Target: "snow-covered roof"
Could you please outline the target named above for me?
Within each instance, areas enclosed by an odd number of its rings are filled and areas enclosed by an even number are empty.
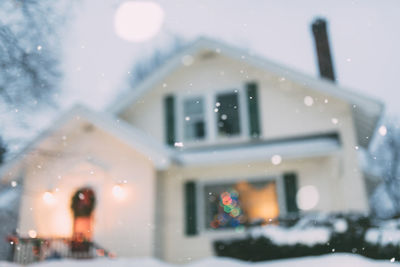
[[[64,125],[72,120],[84,120],[112,135],[146,156],[151,160],[157,169],[162,169],[169,165],[170,159],[168,149],[156,142],[136,128],[119,119],[112,116],[113,115],[93,111],[80,105],[76,105],[55,121],[55,123],[49,128],[36,137],[33,141],[13,158],[0,167],[0,179],[8,175],[15,175],[8,173],[22,163],[25,159],[29,157],[29,152],[33,151],[42,141]]]
[[[198,166],[205,165],[207,166],[216,164],[261,161],[266,162],[277,161],[278,165],[282,159],[283,160],[330,155],[340,150],[340,141],[337,134],[333,133],[305,136],[304,137],[282,138],[274,140],[255,142],[245,145],[240,144],[227,146],[192,149],[184,149],[174,155],[175,162],[184,166]],[[274,160],[274,156],[279,158]]]
[[[357,132],[358,142],[359,145],[367,148],[375,131],[376,126],[383,112],[384,104],[378,100],[342,87],[328,80],[309,76],[282,66],[266,59],[237,48],[218,41],[206,38],[199,38],[191,44],[171,58],[155,72],[148,77],[133,90],[126,94],[122,95],[110,106],[109,111],[114,114],[118,114],[141,97],[145,92],[164,79],[176,69],[182,66],[182,56],[189,55],[195,56],[198,52],[209,51],[217,52],[228,57],[233,58],[268,72],[292,81],[308,88],[345,101],[351,105],[354,118],[355,127]]]

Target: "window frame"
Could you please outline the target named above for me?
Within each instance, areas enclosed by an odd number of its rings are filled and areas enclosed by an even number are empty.
[[[207,139],[207,126],[208,128],[207,121],[207,113],[206,109],[207,105],[205,97],[199,94],[195,94],[197,95],[188,95],[184,97],[181,98],[180,106],[181,110],[180,122],[182,126],[181,127],[182,142],[186,142],[193,143],[202,142],[202,141]],[[185,101],[190,100],[194,100],[196,99],[201,99],[203,107],[202,108],[204,127],[204,137],[201,139],[197,139],[196,141],[196,138],[192,139],[186,139],[185,133],[186,129],[186,114],[184,113],[185,109]]]
[[[222,89],[216,89],[211,91],[201,92],[187,92],[181,93],[176,96],[177,103],[176,108],[176,142],[182,142],[185,147],[198,147],[206,145],[225,144],[242,142],[250,139],[249,126],[246,119],[249,117],[248,110],[248,105],[246,97],[245,84],[239,86],[236,84],[230,86],[226,86]],[[218,133],[218,122],[215,110],[218,95],[222,94],[235,92],[236,90],[238,96],[239,114],[240,132],[238,135],[228,136],[220,136]],[[192,140],[186,140],[184,135],[185,133],[185,124],[184,103],[187,99],[198,98],[203,99],[205,134],[204,139]]]
[[[198,232],[200,234],[211,234],[236,233],[235,228],[220,228],[214,229],[210,227],[206,227],[207,219],[207,209],[205,195],[206,195],[205,188],[206,186],[215,185],[232,184],[237,183],[243,181],[251,182],[255,182],[274,181],[276,184],[276,188],[277,192],[279,212],[279,216],[283,216],[287,214],[286,205],[286,198],[284,186],[283,175],[282,173],[278,174],[273,174],[266,176],[263,175],[249,176],[249,178],[238,177],[222,178],[221,177],[198,181],[196,181],[197,185],[196,190],[196,203],[197,201],[196,213]]]
[[[209,129],[208,131],[209,123],[209,119],[207,113],[208,100],[203,93],[186,93],[177,95],[176,115],[177,137],[176,136],[177,142],[182,142],[186,146],[195,146],[198,144],[202,144],[209,139]],[[185,139],[185,123],[184,104],[185,100],[194,99],[196,98],[201,98],[203,101],[204,124],[205,128],[204,137],[203,139],[193,140],[189,140]]]
[[[223,136],[219,135],[218,130],[218,122],[216,114],[218,112],[214,112],[215,107],[216,108],[215,104],[213,106],[213,111],[214,115],[215,119],[214,123],[215,125],[215,134],[217,142],[225,142],[226,140],[231,141],[242,141],[248,139],[249,135],[249,128],[246,122],[248,118],[248,110],[246,98],[246,93],[243,85],[234,90],[235,87],[233,86],[226,89],[216,90],[214,93],[213,103],[216,103],[217,103],[217,99],[219,95],[231,93],[236,93],[238,98],[238,104],[239,108],[238,112],[239,122],[239,134],[231,136]]]

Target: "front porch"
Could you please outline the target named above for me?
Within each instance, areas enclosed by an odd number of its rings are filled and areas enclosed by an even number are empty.
[[[115,254],[111,253],[94,242],[86,241],[80,241],[68,238],[26,238],[15,236],[9,236],[7,241],[10,243],[10,255],[9,260],[19,264],[30,264],[36,262],[54,259],[89,259],[106,257],[107,258],[115,258]]]

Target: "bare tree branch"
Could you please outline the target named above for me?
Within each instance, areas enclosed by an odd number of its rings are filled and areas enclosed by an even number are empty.
[[[393,209],[391,216],[394,217],[400,216],[400,174],[399,170],[400,160],[400,131],[397,119],[387,119],[386,128],[387,130],[385,135],[381,137],[380,141],[372,155],[373,160],[374,158],[374,164],[379,170],[380,175],[383,179],[384,192],[382,189],[377,189],[380,193],[385,192],[390,199]],[[382,208],[378,203],[371,203],[375,206],[375,213],[380,212],[376,210]]]
[[[8,103],[22,107],[26,107],[33,99],[38,100],[51,100],[51,94],[57,91],[61,76],[59,56],[60,53],[57,32],[58,27],[65,21],[58,4],[61,1],[39,0],[2,0],[0,4],[0,23],[0,96]]]

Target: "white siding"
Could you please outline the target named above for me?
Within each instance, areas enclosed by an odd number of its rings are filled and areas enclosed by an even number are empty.
[[[296,171],[299,176],[299,186],[312,184],[318,188],[321,198],[314,210],[327,211],[368,211],[368,205],[364,183],[358,165],[354,124],[351,111],[352,107],[344,101],[323,95],[307,88],[306,84],[296,84],[281,77],[277,77],[238,61],[221,56],[210,59],[201,59],[197,56],[192,66],[180,68],[147,92],[138,102],[134,103],[119,115],[123,118],[165,144],[163,98],[167,94],[173,94],[179,97],[183,95],[211,95],[215,91],[242,87],[246,81],[256,81],[259,85],[259,102],[262,133],[261,138],[265,140],[276,138],[300,136],[337,131],[343,148],[334,156],[284,161],[276,168],[268,162],[249,162],[240,164],[201,168],[183,168],[176,167],[160,175],[158,182],[163,191],[157,202],[163,204],[157,206],[159,219],[157,225],[160,229],[156,236],[161,240],[158,256],[172,262],[180,262],[212,255],[212,240],[221,237],[222,233],[201,233],[194,237],[185,237],[183,233],[184,229],[184,213],[183,184],[186,179],[195,179],[202,181],[222,179],[235,177],[242,179],[247,177],[280,174],[284,171]],[[304,97],[312,97],[313,106],[305,106]],[[208,144],[219,144],[218,139],[208,140]]]
[[[34,151],[24,174],[24,190],[20,210],[19,233],[23,236],[27,236],[28,231],[32,229],[37,232],[38,237],[71,237],[73,216],[70,207],[72,195],[82,187],[89,186],[95,191],[97,202],[94,212],[94,241],[118,256],[126,257],[131,256],[148,257],[153,255],[153,235],[152,226],[154,222],[154,200],[155,174],[152,163],[144,156],[118,140],[99,129],[94,128],[88,132],[83,129],[87,126],[82,122],[67,125],[48,138],[40,145],[40,149]],[[122,186],[126,194],[126,198],[121,200],[116,199],[112,194],[113,185],[125,180],[128,182]],[[47,205],[43,202],[42,194],[51,189],[56,200],[55,205]]]

